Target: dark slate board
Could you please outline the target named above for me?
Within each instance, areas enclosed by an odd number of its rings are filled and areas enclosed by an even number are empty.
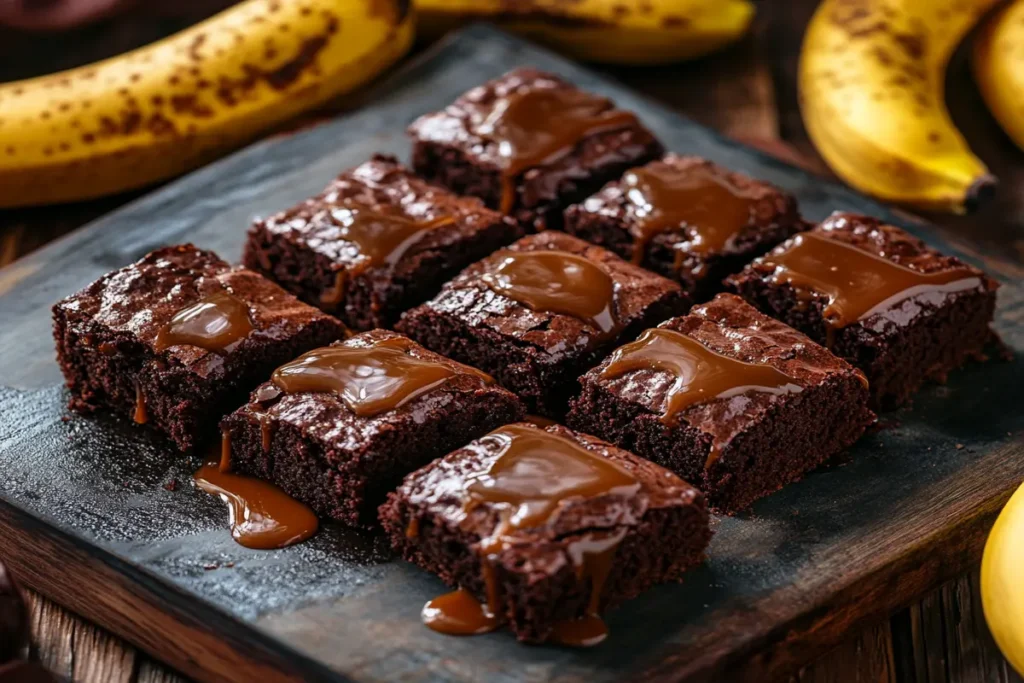
[[[417,114],[442,107],[465,89],[520,64],[550,69],[637,112],[673,151],[699,154],[795,191],[808,218],[821,218],[834,209],[860,210],[900,223],[886,208],[713,133],[567,61],[488,28],[476,27],[443,44],[378,87],[363,111],[289,137],[268,140],[195,173],[0,272],[0,551],[28,583],[193,676],[209,679],[607,680],[621,678],[762,680],[787,672],[842,638],[858,621],[883,615],[976,561],[988,522],[1024,475],[1024,294],[1018,266],[996,255],[962,254],[1002,279],[997,328],[1018,355],[1016,361],[973,366],[921,394],[912,409],[889,417],[890,427],[865,437],[846,457],[763,501],[748,516],[718,520],[708,562],[679,584],[655,589],[610,615],[611,639],[587,651],[519,646],[504,632],[468,639],[444,638],[419,625],[420,605],[443,589],[439,581],[393,559],[379,537],[329,526],[309,543],[275,552],[249,551],[230,540],[221,504],[188,485],[192,467],[158,441],[120,422],[67,416],[51,347],[49,306],[59,298],[160,245],[189,240],[236,259],[250,218],[282,208],[321,189],[333,175],[379,151],[408,157],[404,128]],[[907,226],[941,249],[958,252],[926,225]]]

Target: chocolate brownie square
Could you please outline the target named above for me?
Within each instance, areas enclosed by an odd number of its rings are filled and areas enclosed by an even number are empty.
[[[713,507],[724,512],[736,512],[803,475],[853,443],[873,421],[866,381],[860,372],[792,328],[766,316],[733,294],[720,294],[710,302],[644,333],[638,340],[624,346],[582,378],[582,394],[573,400],[567,423],[574,428],[594,434],[671,469],[703,490]]]
[[[233,267],[212,253],[187,245],[158,249],[133,264],[109,274],[53,306],[54,328],[58,359],[71,393],[71,407],[83,413],[102,408],[131,418],[168,435],[181,450],[187,451],[213,432],[219,418],[245,401],[247,394],[277,366],[299,354],[342,337],[347,332],[341,322],[301,302],[259,274],[242,267]]]
[[[699,157],[671,155],[626,172],[622,178],[608,183],[601,191],[565,211],[565,231],[614,251],[624,258],[680,282],[686,292],[699,301],[704,301],[722,289],[722,280],[792,235],[810,227],[800,216],[793,196],[771,185],[731,171]]]
[[[657,465],[593,437],[556,425],[544,429],[521,423],[503,427],[409,475],[380,509],[380,521],[401,556],[461,590],[428,603],[422,616],[430,627],[448,633],[479,633],[507,623],[521,641],[588,645],[600,640],[605,633],[600,614],[656,584],[679,579],[686,569],[700,562],[710,539],[709,518],[702,494],[686,482]]]
[[[526,227],[534,229],[559,229],[564,208],[585,198],[632,167],[660,157],[663,147],[632,113],[620,110],[608,99],[582,91],[555,76],[530,68],[519,68],[467,92],[442,111],[424,115],[413,123],[408,131],[414,140],[413,165],[416,172],[457,192],[482,198],[490,206],[514,217]]]
[[[232,470],[267,479],[323,516],[356,526],[367,526],[376,520],[376,508],[407,473],[503,424],[521,419],[526,414],[520,401],[481,372],[442,357],[393,332],[376,329],[307,353],[277,369],[270,380],[254,391],[249,402],[224,419],[221,424],[229,449]]]
[[[444,287],[437,297],[404,315],[397,328],[432,350],[486,371],[523,399],[531,413],[556,418],[564,414],[568,398],[578,390],[577,378],[620,343],[652,325],[685,311],[689,303],[677,283],[628,263],[611,252],[560,232],[549,231],[527,237],[471,266]]]
[[[379,156],[342,174],[319,195],[281,213],[255,222],[249,231],[243,258],[244,265],[263,273],[306,302],[338,316],[351,328],[358,330],[392,326],[401,312],[432,297],[444,283],[466,266],[520,237],[523,231],[513,220],[485,207],[478,198],[459,197],[419,178],[391,157]]]
[[[766,313],[794,327],[862,370],[870,382],[873,406],[887,410],[905,403],[927,379],[943,381],[947,373],[972,358],[983,358],[983,347],[993,337],[990,329],[998,284],[980,271],[951,256],[945,256],[904,231],[867,216],[837,212],[812,230],[788,241],[728,279],[728,286]]]

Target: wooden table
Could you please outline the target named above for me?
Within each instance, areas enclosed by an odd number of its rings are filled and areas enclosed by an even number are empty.
[[[806,137],[796,101],[795,76],[801,33],[817,1],[761,2],[754,32],[747,40],[726,52],[695,63],[650,69],[612,68],[605,70],[633,87],[668,103],[696,120],[824,174],[829,173]],[[978,591],[977,570],[927,595],[878,624],[851,628],[846,643],[798,673],[793,680],[939,683],[1022,682],[999,654],[984,623]],[[995,200],[969,217],[929,216],[966,249],[978,243],[996,244],[1024,260],[1024,157],[1001,132],[985,110],[961,56],[956,59],[947,86],[954,116],[973,146],[1002,181]],[[180,677],[132,647],[38,595],[30,595],[35,643],[31,654],[56,673],[76,681],[178,681]],[[97,59],[152,40],[187,23],[192,17],[155,16],[150,8],[141,7],[128,16],[75,32],[61,39],[65,49],[55,55],[34,38],[0,33],[0,81],[47,72]],[[0,213],[0,266],[8,263],[138,195],[132,194],[87,203]],[[211,0],[210,6],[230,4],[224,0]]]

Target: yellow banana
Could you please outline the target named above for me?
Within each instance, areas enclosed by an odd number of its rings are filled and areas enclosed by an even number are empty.
[[[995,183],[984,164],[973,154],[952,121],[944,102],[944,79],[949,57],[967,32],[999,0],[824,0],[809,23],[802,48],[798,79],[801,110],[810,138],[831,168],[850,185],[880,198],[921,208],[963,212]]]
[[[984,614],[995,640],[1010,663],[1020,674],[1024,676],[1024,484],[1015,493],[1001,513],[991,531],[984,550],[981,571],[981,591]]]
[[[590,61],[624,64],[655,64],[681,61],[713,52],[737,40],[747,32],[755,11],[750,0],[538,0],[414,0],[419,20],[420,35],[435,37],[472,20],[490,20],[515,33],[548,45],[574,58]]]
[[[989,108],[1002,127],[1018,146],[1024,149],[1024,0],[1015,0],[986,21],[973,46],[973,67],[976,81]]]
[[[413,39],[413,20],[406,0],[249,0],[170,38],[104,62],[35,79],[0,85],[0,208],[85,199],[149,184],[200,166],[272,126],[367,82],[409,50]]]

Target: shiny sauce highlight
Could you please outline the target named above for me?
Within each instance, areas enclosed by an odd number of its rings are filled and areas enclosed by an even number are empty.
[[[610,275],[595,263],[581,256],[557,250],[538,250],[534,251],[506,251],[496,268],[481,275],[483,281],[494,291],[518,302],[533,310],[567,315],[582,320],[598,330],[601,337],[613,335],[622,328],[617,316],[615,301],[615,285]]]
[[[654,328],[646,331],[635,341],[621,347],[613,353],[608,364],[600,373],[603,378],[612,379],[637,370],[656,370],[670,373],[675,379],[667,394],[661,420],[667,424],[677,424],[679,414],[691,405],[753,392],[780,395],[802,391],[802,386],[791,377],[769,365],[741,361],[718,353],[689,336],[664,328]],[[720,453],[718,444],[713,444],[706,466],[712,465]]]
[[[294,499],[269,482],[257,478],[235,474],[230,472],[230,437],[225,433],[220,447],[193,476],[196,487],[205,492],[220,497],[228,506],[232,537],[241,545],[255,549],[274,549],[281,548],[309,539],[318,529],[318,519],[310,508]]]
[[[782,253],[770,253],[761,259],[762,263],[775,268],[770,278],[777,284],[788,284],[796,289],[819,292],[827,296],[828,302],[823,310],[824,322],[830,330],[840,329],[888,308],[911,297],[928,292],[952,292],[978,287],[981,281],[977,273],[965,267],[930,273],[920,272],[835,239],[830,239],[813,231],[796,236]]]
[[[482,605],[463,590],[429,602],[424,611],[424,621],[430,627],[446,633],[454,632],[453,624],[470,623],[474,628],[463,628],[461,634],[485,632],[496,628],[501,623],[501,588],[496,566],[499,554],[512,542],[516,531],[544,526],[554,519],[566,500],[594,498],[605,495],[635,495],[642,485],[633,474],[613,460],[597,455],[570,439],[527,424],[505,426],[484,438],[497,444],[498,454],[487,471],[471,475],[467,480],[465,510],[487,504],[500,511],[500,521],[490,536],[481,540],[477,549],[481,556],[487,601]],[[627,531],[619,528],[603,535],[591,533],[569,545],[568,551],[580,583],[589,583],[590,594],[585,614],[579,619],[558,624],[552,635],[552,641],[577,646],[594,645],[607,634],[599,614],[600,602],[605,582],[611,571],[617,547]],[[468,603],[472,599],[480,610]]]
[[[663,162],[655,162],[646,166],[633,169],[623,176],[626,198],[635,206],[638,219],[630,228],[634,239],[632,259],[635,264],[641,263],[651,240],[656,236],[667,231],[689,228],[692,238],[678,247],[682,252],[697,253],[720,252],[726,249],[737,235],[749,224],[755,201],[753,196],[736,187],[720,174],[704,167],[678,168]]]
[[[272,383],[284,393],[313,392],[330,392],[339,396],[349,410],[359,416],[368,417],[399,407],[442,384],[458,373],[447,365],[410,355],[411,342],[398,337],[379,341],[368,347],[344,346],[330,346],[311,351],[277,369],[272,376]],[[464,374],[474,374],[490,382],[490,376],[464,365]]]
[[[497,144],[498,153],[503,163],[503,191],[500,210],[506,214],[511,210],[515,200],[514,179],[529,168],[553,162],[573,150],[578,143],[589,135],[636,125],[637,119],[633,113],[614,109],[609,100],[572,88],[532,88],[518,90],[495,101],[487,117],[475,130],[478,135]]]
[[[254,328],[250,316],[249,306],[226,290],[222,290],[209,295],[197,302],[178,311],[158,332],[155,343],[156,351],[161,352],[172,346],[179,345],[191,345],[216,353],[227,353],[239,342],[250,334]]]

